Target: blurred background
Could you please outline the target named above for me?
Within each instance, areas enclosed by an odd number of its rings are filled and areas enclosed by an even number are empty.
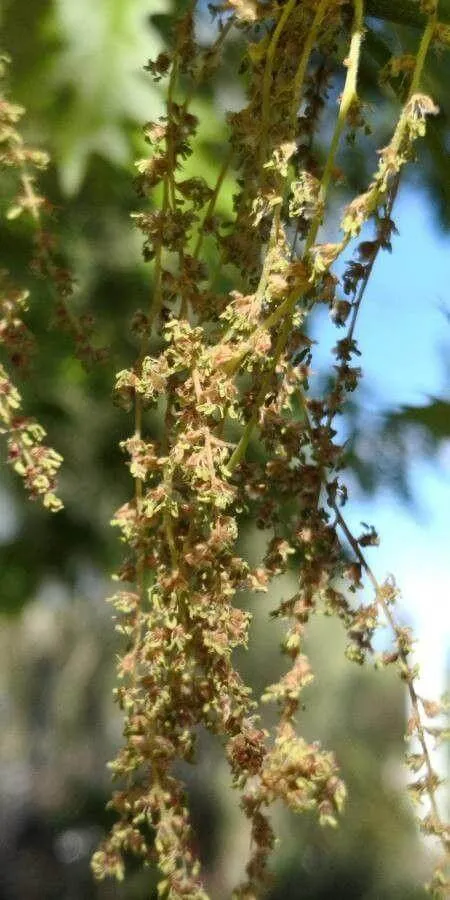
[[[121,720],[111,701],[117,640],[106,598],[112,591],[109,577],[121,558],[121,547],[109,523],[114,510],[130,496],[130,481],[117,443],[131,431],[131,419],[109,401],[115,371],[130,364],[137,351],[129,320],[135,310],[148,304],[150,273],[141,259],[140,240],[128,216],[143,203],[135,194],[133,161],[147,153],[139,128],[162,110],[163,87],[154,84],[141,67],[168,44],[174,0],[2,0],[0,7],[1,46],[12,56],[11,89],[15,101],[27,106],[26,135],[32,143],[50,151],[54,164],[44,180],[43,190],[56,206],[63,252],[75,272],[78,287],[73,303],[78,313],[94,313],[98,343],[110,349],[109,361],[87,373],[72,356],[70,340],[51,328],[52,300],[45,284],[34,281],[29,270],[30,234],[23,222],[0,224],[0,264],[32,292],[28,319],[41,347],[30,379],[21,387],[28,411],[46,425],[50,443],[66,457],[60,484],[66,510],[52,517],[25,499],[21,485],[4,465],[0,473],[0,900],[138,900],[155,897],[156,873],[132,869],[124,885],[92,883],[89,858],[110,819],[105,807],[111,786],[106,765],[121,740]],[[437,696],[447,688],[450,626],[449,512],[450,506],[450,93],[450,50],[430,59],[423,84],[442,108],[418,152],[419,162],[404,180],[394,215],[399,231],[392,254],[379,259],[359,321],[358,332],[365,378],[341,425],[348,451],[349,518],[358,531],[360,521],[376,525],[382,543],[369,557],[381,579],[392,571],[403,593],[401,616],[416,629],[424,695]],[[318,678],[308,694],[301,724],[308,738],[318,738],[335,750],[349,789],[348,807],[338,831],[319,830],[312,819],[297,820],[275,811],[282,839],[274,858],[276,881],[267,899],[418,900],[426,896],[421,885],[430,871],[432,850],[419,837],[404,789],[403,738],[407,712],[403,690],[392,674],[358,669],[344,659],[345,638],[334,622],[318,619],[311,631],[308,648]],[[199,766],[185,773],[211,897],[222,900],[240,875],[248,839],[219,749],[204,737],[200,740]],[[336,188],[333,202],[337,212],[349,196],[364,187],[376,165],[376,149],[385,146],[399,107],[392,88],[379,89],[376,76],[391,54],[417,46],[416,29],[369,19],[362,60],[362,88],[373,130],[359,145],[342,148],[352,177]],[[239,36],[228,41],[223,66],[193,105],[202,118],[196,162],[212,184],[224,151],[224,112],[245,102],[238,76]],[[267,614],[295,583],[295,572],[279,581],[269,597],[253,602],[252,649],[238,662],[258,693],[283,670],[277,633]],[[336,328],[322,311],[311,321],[311,336],[320,341],[314,358],[317,391],[327,383]],[[262,536],[248,525],[241,536],[248,556],[257,559],[262,551]],[[338,72],[322,127],[325,146],[342,76]],[[198,12],[198,41],[211,41],[210,17],[205,4]],[[222,192],[219,210],[224,217],[232,214],[232,182]],[[9,185],[5,178],[0,204],[7,204]],[[450,2],[440,2],[450,22]],[[440,767],[447,770],[446,755],[441,751]]]

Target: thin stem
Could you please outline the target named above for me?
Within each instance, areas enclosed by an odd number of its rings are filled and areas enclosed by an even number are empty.
[[[223,44],[228,34],[234,25],[235,23],[235,17],[231,16],[221,30],[216,40],[212,46],[206,50],[205,54],[206,58],[202,67],[193,80],[190,90],[187,92],[185,100],[183,104],[183,110],[186,112],[198,87],[202,83],[208,68],[208,63],[207,58],[217,52]]]
[[[334,495],[328,491],[328,504],[335,514],[336,522],[343,532],[353,552],[366,574],[374,590],[376,601],[382,611],[395,639],[399,657],[406,671],[411,672],[409,663],[408,654],[405,650],[401,638],[401,631],[383,594],[382,588],[367,560],[358,542],[354,537],[345,519]],[[445,851],[448,852],[448,845],[444,825],[439,812],[434,784],[434,773],[429,752],[420,710],[420,701],[414,685],[413,679],[408,677],[406,682],[416,725],[416,732],[422,751],[427,774],[427,791],[433,815],[440,832],[439,837]],[[313,431],[304,394],[301,390],[300,394],[305,417],[306,429],[310,436],[311,443],[314,443]],[[322,483],[324,488],[328,487],[326,471],[322,466],[321,471]]]
[[[330,0],[320,0],[317,10],[306,40],[294,80],[292,110],[294,132],[296,119],[301,100],[305,77],[309,61]],[[292,301],[292,297],[290,295],[266,320],[263,324],[256,329],[255,336],[277,324],[287,311]],[[270,253],[273,248],[277,231],[272,224],[271,236],[266,253],[265,261],[257,291],[257,297],[263,297],[269,272],[268,265],[270,261]],[[235,330],[232,325],[223,336],[225,341],[231,338]],[[280,217],[280,206],[278,205],[274,212],[274,217]],[[280,187],[280,194],[284,192],[283,187]],[[286,176],[284,182],[288,181]]]
[[[408,656],[408,652],[404,649],[401,637],[401,631],[383,594],[382,588],[368,562],[357,541],[354,537],[341,511],[335,498],[329,497],[329,503],[336,516],[337,521],[355,555],[366,574],[374,590],[376,601],[382,611],[395,639],[399,657],[407,672],[411,672]],[[414,685],[414,680],[408,676],[406,681],[416,726],[416,732],[421,748],[427,773],[427,792],[433,816],[441,831],[440,840],[446,852],[448,852],[448,844],[444,835],[445,829],[440,815],[436,797],[436,790],[434,786],[434,774],[420,710],[420,701]]]
[[[153,289],[153,299],[150,310],[146,336],[144,337],[140,360],[145,355],[148,339],[151,333],[153,325],[160,311],[162,303],[162,241],[159,241],[155,250],[154,282]],[[173,171],[174,165],[173,152],[169,135],[166,138],[166,153],[168,161],[168,174],[165,175],[163,185],[163,198],[161,208],[163,216],[166,214],[171,202],[171,190],[170,183],[173,178]],[[168,90],[167,105],[169,116],[172,108],[173,98],[177,73],[177,67],[174,62],[171,72]]]
[[[382,588],[367,560],[358,542],[354,537],[344,517],[335,497],[329,491],[328,502],[335,515],[337,523],[343,532],[353,552],[366,574],[374,590],[376,601],[383,613],[396,641],[399,656],[406,670],[410,671],[408,655],[403,646],[401,639],[401,633],[390,608],[383,594]],[[427,772],[428,794],[432,811],[436,821],[444,833],[444,827],[439,812],[434,785],[434,775],[420,710],[420,702],[413,681],[408,677],[407,685],[416,724],[417,734],[421,747]],[[301,391],[307,431],[313,441],[313,431],[305,398]],[[326,469],[321,469],[323,485],[327,489]],[[441,834],[441,841],[445,850],[448,851],[446,840]]]
[[[349,347],[353,339],[358,317],[370,278],[382,246],[380,239],[377,239],[375,250],[372,254],[370,261],[366,267],[365,273],[354,300],[349,325],[345,339]],[[400,173],[398,173],[390,192],[389,199],[385,212],[385,218],[389,219],[391,218],[400,183]],[[333,409],[330,409],[326,421],[326,427],[331,428],[335,413]],[[337,375],[334,381],[334,386],[337,385],[339,376]]]
[[[162,245],[160,241],[155,250],[155,260],[153,298],[149,314],[147,328],[142,340],[139,356],[136,364],[139,372],[142,368],[142,364],[148,350],[148,345],[153,325],[159,313],[162,302]],[[143,619],[143,610],[145,603],[145,554],[143,548],[137,550],[136,563],[136,586],[139,599],[139,606],[136,615],[134,643],[132,652],[137,656],[142,639]],[[170,139],[166,137],[166,153],[169,161],[168,174],[164,176],[162,210],[163,216],[167,211],[171,201],[171,179],[173,183],[173,166]],[[142,439],[143,404],[141,396],[136,392],[135,397],[134,420],[134,436],[137,441]],[[137,475],[134,480],[136,515],[141,517],[144,492],[144,481]],[[177,68],[174,63],[170,76],[167,101],[169,116],[173,100],[173,95],[177,74]],[[137,666],[134,675],[134,680],[137,680]]]
[[[422,73],[430,45],[432,41],[437,22],[437,9],[438,3],[436,2],[434,11],[429,16],[428,21],[422,36],[416,60],[416,64],[409,92],[408,100],[416,93],[419,88]]]
[[[382,247],[382,243],[379,239],[376,243],[376,247],[366,268],[365,274],[354,302],[350,318],[350,322],[347,337],[348,342],[351,342],[353,338],[359,313],[372,272],[379,253]],[[385,215],[387,219],[391,218],[400,183],[400,172],[396,178],[395,182],[390,192],[389,201],[386,208]]]
[[[229,169],[233,155],[233,149],[231,146],[228,152],[224,159],[221,169],[219,173],[213,193],[209,201],[205,215],[197,237],[197,239],[193,253],[194,259],[198,259],[202,246],[205,235],[205,224],[212,215],[214,211],[222,185]]]
[[[356,84],[363,25],[363,0],[355,0],[355,14],[348,63],[348,70],[333,140],[322,179],[320,191],[321,205],[325,203],[329,187],[336,149],[346,120],[346,115],[356,95]],[[279,335],[270,367],[264,378],[256,399],[254,411],[235,450],[230,459],[227,468],[230,473],[241,462],[244,457],[253,432],[258,422],[259,410],[267,391],[267,387],[285,348],[291,331],[292,319],[295,307],[298,301],[307,292],[306,287],[300,294],[296,293],[291,296],[282,304],[286,310],[284,325]],[[270,271],[270,251],[274,244],[276,231],[272,226],[272,234],[256,296],[262,298]],[[311,224],[305,247],[305,255],[314,244],[321,222],[321,211]],[[318,32],[327,2],[323,2],[318,9],[314,24]],[[275,212],[274,222],[279,224],[280,210],[279,205]],[[310,54],[314,43],[310,40],[304,52]],[[280,308],[276,312],[281,319]],[[345,238],[341,249],[345,246]]]
[[[306,243],[305,251],[308,252],[314,244],[322,221],[323,211],[331,181],[337,151],[342,133],[345,127],[348,114],[353,104],[357,102],[357,80],[361,47],[364,30],[364,11],[363,0],[354,0],[354,19],[349,54],[346,61],[347,71],[344,88],[341,98],[339,110],[321,182],[319,194],[319,209],[312,223]]]
[[[329,0],[320,0],[316,12],[311,28],[309,29],[306,41],[297,71],[294,79],[293,92],[294,100],[292,110],[293,117],[292,119],[293,131],[295,134],[296,119],[302,96],[304,82],[309,61],[317,35],[319,29],[323,21],[325,11],[329,4]]]
[[[260,167],[263,166],[266,151],[267,135],[269,126],[270,114],[270,102],[274,60],[277,46],[283,30],[288,19],[296,5],[297,0],[288,0],[281,14],[278,22],[273,34],[267,50],[265,67],[263,79],[262,96],[262,106],[261,129],[259,160]]]

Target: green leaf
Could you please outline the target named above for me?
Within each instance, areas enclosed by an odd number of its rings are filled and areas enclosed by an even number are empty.
[[[131,162],[131,149],[124,133],[126,122],[143,122],[157,115],[161,109],[159,90],[141,69],[151,52],[154,56],[163,48],[162,40],[157,30],[149,23],[149,8],[145,0],[131,0],[125,3],[118,3],[114,0],[98,0],[94,5],[88,0],[56,0],[53,24],[55,32],[63,42],[63,50],[56,56],[48,77],[50,89],[67,97],[64,127],[56,134],[57,154],[60,161],[60,175],[62,186],[67,194],[74,194],[82,183],[90,155],[96,153],[114,163],[121,165]],[[156,0],[152,5],[152,15],[168,11],[168,0]]]
[[[393,425],[410,424],[421,426],[427,430],[431,438],[436,442],[450,438],[450,401],[441,400],[437,398],[431,397],[431,402],[425,406],[415,407],[405,407],[398,413],[389,416],[389,423]]]

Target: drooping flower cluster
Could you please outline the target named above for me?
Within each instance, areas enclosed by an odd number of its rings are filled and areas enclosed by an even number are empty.
[[[86,365],[104,359],[105,351],[93,348],[91,341],[93,324],[90,316],[76,317],[68,302],[74,290],[72,273],[61,260],[58,250],[58,241],[54,228],[55,212],[52,206],[40,192],[38,186],[38,178],[49,166],[48,154],[27,145],[19,128],[20,122],[25,112],[24,108],[9,101],[4,89],[9,61],[4,55],[0,59],[0,168],[13,176],[14,185],[12,198],[6,211],[6,219],[12,222],[20,217],[26,218],[33,228],[33,246],[30,263],[32,272],[47,283],[54,295],[54,319],[57,326],[71,335],[77,357]]]
[[[133,325],[142,342],[136,365],[117,374],[116,401],[135,416],[134,433],[122,443],[135,487],[134,497],[114,516],[128,554],[117,576],[122,588],[112,598],[127,646],[119,665],[117,700],[125,715],[124,744],[111,768],[122,784],[111,801],[119,819],[92,861],[96,875],[124,877],[124,855],[131,851],[147,864],[156,861],[162,874],[159,891],[172,899],[206,900],[182,785],[175,774],[177,761],[193,762],[199,726],[220,737],[253,835],[245,879],[234,893],[235,900],[250,900],[262,891],[275,838],[267,812],[277,799],[296,812],[315,810],[323,824],[334,824],[346,797],[333,754],[296,734],[296,715],[302,693],[314,677],[304,650],[305,628],[318,608],[338,616],[347,628],[349,657],[360,663],[373,654],[372,639],[381,611],[393,630],[396,647],[380,661],[397,666],[409,692],[412,710],[408,731],[421,748],[407,760],[416,777],[412,792],[430,801],[422,828],[439,839],[448,855],[449,833],[440,816],[436,798],[438,779],[431,765],[427,738],[440,732],[424,720],[437,716],[440,708],[417,696],[410,633],[397,625],[391,609],[397,594],[393,583],[378,584],[362,550],[378,540],[373,528],[354,539],[342,512],[347,498],[340,474],[346,459],[336,439],[335,420],[361,377],[355,331],[358,312],[379,251],[390,247],[395,228],[392,216],[400,175],[436,106],[421,90],[421,75],[430,46],[440,34],[434,0],[421,0],[426,23],[417,55],[399,59],[381,72],[381,78],[401,77],[406,100],[389,144],[381,151],[378,168],[366,191],[343,211],[339,240],[317,242],[327,213],[340,142],[345,131],[353,141],[366,122],[357,84],[364,30],[363,0],[310,0],[267,3],[256,0],[231,0],[215,9],[219,22],[217,41],[203,52],[196,49],[194,7],[178,23],[174,48],[146,66],[155,79],[168,79],[166,116],[144,128],[152,155],[137,163],[139,191],[145,200],[156,188],[159,205],[136,213],[134,222],[144,235],[144,258],[154,266],[151,310],[137,313]],[[50,281],[56,290],[56,319],[73,334],[79,356],[86,362],[103,354],[91,348],[88,322],[77,321],[66,302],[72,291],[71,275],[59,260],[55,238],[45,227],[49,206],[35,188],[35,173],[47,165],[46,156],[27,147],[16,127],[23,110],[2,99],[0,107],[1,163],[18,173],[18,192],[7,214],[10,220],[28,214],[35,227],[34,272]],[[277,684],[268,685],[262,700],[278,703],[280,720],[273,736],[260,727],[256,701],[234,665],[234,649],[247,645],[249,617],[235,602],[241,590],[263,591],[293,563],[298,571],[298,590],[273,613],[290,623],[283,645],[290,667]],[[184,172],[184,162],[194,149],[198,122],[189,105],[197,86],[213,77],[223,45],[234,28],[240,35],[249,103],[228,117],[230,142],[215,186]],[[60,506],[53,489],[60,456],[42,444],[44,433],[38,424],[20,415],[20,396],[0,367],[0,413],[10,461],[31,492],[54,510]],[[326,396],[317,399],[310,391],[312,347],[306,319],[317,303],[326,303],[337,325],[348,329],[336,346],[335,378]],[[2,281],[0,336],[13,365],[25,366],[33,342],[24,323],[27,295],[9,284],[6,274]],[[316,159],[314,142],[335,68],[347,69],[326,161]],[[236,551],[240,520],[248,511],[269,535],[264,559],[255,570]],[[222,223],[217,214],[217,200],[229,170],[237,180],[234,222]],[[374,239],[360,242],[340,284],[332,266],[367,223],[373,223]],[[236,290],[220,293],[205,243],[236,281]],[[157,404],[165,412],[162,440],[148,440],[145,411]],[[364,573],[372,583],[376,597],[370,605],[355,602]],[[436,897],[449,895],[445,866],[436,871],[431,886]],[[150,355],[150,338],[156,327],[161,352]],[[347,57],[340,56],[338,34],[348,33]],[[242,431],[237,443],[230,442],[230,421]],[[248,450],[257,439],[262,451],[255,461]]]
[[[415,691],[409,637],[393,620],[394,584],[378,585],[367,564],[362,549],[378,540],[373,528],[354,539],[342,514],[347,492],[339,477],[345,458],[335,438],[334,420],[360,379],[355,326],[364,291],[380,249],[390,249],[395,226],[391,217],[400,175],[436,106],[420,90],[421,73],[437,27],[435,4],[423,11],[429,16],[420,47],[405,75],[409,77],[406,100],[390,144],[381,152],[378,169],[366,192],[348,205],[342,218],[342,237],[335,243],[316,243],[326,212],[341,137],[346,130],[352,138],[366,125],[358,90],[359,61],[364,34],[363,0],[355,0],[352,17],[341,0],[287,0],[282,4],[234,0],[215,9],[219,22],[217,41],[205,51],[195,49],[193,9],[178,24],[172,54],[164,54],[146,67],[156,79],[168,78],[166,116],[144,128],[152,156],[137,163],[141,196],[159,190],[160,206],[134,216],[144,236],[144,258],[154,264],[152,304],[148,313],[138,313],[141,351],[134,367],[117,374],[116,402],[135,413],[135,432],[123,445],[135,486],[135,497],[118,511],[114,520],[129,551],[118,577],[124,586],[112,599],[128,646],[119,666],[118,701],[125,714],[125,744],[112,765],[114,776],[127,781],[111,801],[120,818],[92,861],[97,877],[124,876],[124,853],[130,851],[159,866],[163,876],[159,891],[171,898],[205,898],[181,785],[173,774],[176,760],[193,761],[198,725],[220,736],[252,830],[252,849],[245,881],[235,890],[234,898],[256,898],[263,884],[274,835],[266,812],[280,798],[295,812],[316,809],[322,824],[334,824],[346,796],[332,753],[297,736],[295,717],[302,692],[314,678],[302,640],[310,617],[319,607],[342,619],[349,637],[348,656],[361,664],[373,652],[372,640],[381,610],[393,627],[397,647],[381,661],[398,665],[411,693],[415,734],[421,743],[420,766],[428,771],[423,782],[433,809],[424,826],[447,846],[447,833],[438,813],[421,703]],[[233,665],[233,650],[247,643],[249,616],[234,604],[239,590],[263,590],[294,561],[299,573],[298,591],[273,614],[291,621],[283,646],[291,667],[278,683],[267,687],[263,700],[278,702],[281,720],[273,737],[259,727],[256,702]],[[234,28],[246,42],[241,68],[248,86],[248,105],[228,117],[230,143],[215,186],[183,172],[184,161],[195,149],[197,121],[188,104],[200,81],[211,78],[223,45]],[[348,330],[336,345],[335,379],[323,400],[310,395],[312,348],[305,323],[315,304],[326,303],[336,324]],[[325,106],[333,70],[344,64],[347,70],[336,123],[325,165],[317,160],[313,142]],[[253,571],[235,549],[243,511],[271,534],[262,564]],[[229,170],[237,176],[234,223],[220,222],[215,205]],[[340,284],[332,265],[370,220],[375,238],[361,242]],[[203,251],[207,240],[221,266],[233,273],[239,288],[222,295]],[[145,412],[156,404],[165,410],[163,440],[150,442],[145,433]],[[351,598],[361,588],[363,572],[372,580],[376,599],[368,605]],[[149,355],[150,337],[155,326],[163,341],[159,355]],[[350,35],[347,59],[340,58],[338,36],[344,27]],[[264,451],[262,462],[247,455],[250,441],[258,439]],[[230,443],[229,421],[242,426],[239,443]],[[443,871],[435,879],[436,896],[446,895]]]
[[[43,280],[52,292],[54,301],[53,325],[71,334],[76,355],[86,365],[104,358],[104,351],[93,347],[91,341],[93,322],[89,315],[77,317],[68,305],[74,288],[72,274],[60,258],[57,238],[50,225],[55,212],[37,187],[38,178],[49,166],[49,158],[45,153],[26,144],[19,127],[25,109],[10,101],[5,90],[9,61],[8,57],[0,56],[0,169],[11,178],[8,193],[12,197],[5,213],[6,219],[11,223],[22,216],[32,226],[32,248],[30,254],[30,269],[35,276]],[[6,435],[8,461],[23,480],[32,499],[41,498],[45,506],[54,512],[62,508],[62,503],[55,493],[57,474],[62,461],[61,455],[43,443],[46,432],[39,423],[23,414],[21,394],[4,365],[0,367],[0,432]],[[34,338],[25,322],[30,291],[16,287],[5,269],[0,274],[0,343],[12,367],[23,377],[29,373],[31,359],[36,350]]]
[[[21,414],[22,398],[17,389],[11,381],[4,367],[0,363],[0,434],[6,434],[7,450],[7,458],[16,473],[22,477],[26,488],[32,499],[41,498],[45,507],[53,511],[61,510],[62,504],[55,492],[57,474],[63,458],[56,451],[42,443],[46,433],[42,426],[35,420]]]
[[[442,733],[433,723],[442,707],[418,696],[410,631],[397,625],[393,610],[398,591],[393,581],[378,584],[363,551],[379,540],[372,526],[355,539],[345,520],[344,450],[337,442],[336,419],[361,378],[356,330],[358,313],[379,251],[390,248],[396,231],[393,213],[400,177],[437,106],[421,89],[422,72],[432,45],[448,40],[434,0],[421,0],[418,11],[425,23],[417,54],[400,55],[380,70],[380,81],[398,84],[403,107],[371,182],[344,210],[337,240],[321,243],[343,135],[352,143],[368,126],[358,84],[366,18],[377,2],[334,0],[231,0],[211,8],[218,22],[216,41],[200,50],[195,40],[195,2],[177,24],[173,49],[144,66],[154,79],[167,81],[167,113],[143,128],[150,156],[137,162],[137,185],[144,207],[133,217],[143,236],[143,258],[154,266],[151,309],[134,314],[133,329],[142,342],[136,363],[116,375],[116,404],[134,413],[134,431],[122,444],[134,485],[134,497],[114,515],[127,553],[117,577],[120,587],[112,599],[126,647],[119,664],[116,699],[125,716],[124,744],[110,768],[120,784],[110,803],[119,818],[92,861],[95,875],[123,878],[127,853],[160,868],[159,892],[171,899],[207,900],[177,762],[194,762],[197,731],[203,727],[220,738],[253,837],[245,877],[234,893],[235,900],[254,900],[263,890],[275,837],[268,814],[277,800],[296,813],[315,810],[322,825],[335,825],[347,794],[332,753],[298,734],[296,716],[303,692],[315,678],[303,644],[308,621],[320,609],[341,619],[348,636],[347,656],[359,664],[374,655],[372,640],[381,614],[391,627],[395,646],[376,661],[397,667],[410,695],[409,735],[419,748],[406,759],[415,779],[410,792],[419,799],[429,798],[422,830],[439,839],[446,857],[429,884],[434,897],[448,896],[449,830],[441,818],[428,742]],[[33,272],[53,285],[57,323],[72,334],[78,356],[86,363],[104,355],[91,346],[91,320],[76,319],[68,303],[74,287],[48,223],[53,210],[36,189],[36,175],[49,164],[45,154],[27,147],[17,127],[24,110],[1,97],[0,104],[0,164],[16,174],[17,190],[6,217],[28,216],[34,228]],[[279,720],[273,735],[261,728],[257,703],[235,666],[234,650],[247,646],[250,616],[237,605],[240,591],[267,591],[275,578],[295,566],[298,589],[271,614],[289,622],[282,648],[290,666],[278,682],[267,687],[261,700],[278,704]],[[229,139],[214,186],[184,168],[195,148],[199,123],[190,106],[198,87],[213,80],[225,42],[237,38],[248,103],[227,117]],[[22,416],[20,393],[0,365],[0,430],[6,434],[9,460],[32,494],[54,511],[61,505],[53,490],[61,457],[42,443],[45,433],[35,421]],[[35,346],[25,323],[28,295],[0,273],[0,340],[12,365],[24,371]],[[311,391],[313,345],[308,335],[308,317],[317,304],[326,304],[336,325],[346,330],[336,343],[334,376],[323,398]],[[248,514],[268,536],[264,557],[254,569],[237,551],[241,519]],[[335,72],[345,78],[327,155],[321,160],[316,144]],[[221,190],[234,178],[234,221],[221,221],[217,208]],[[352,241],[371,226],[373,236],[360,241],[340,281],[332,269]],[[146,412],[154,406],[163,411],[164,429],[161,440],[149,439]],[[374,587],[373,602],[357,602],[364,576]],[[217,287],[223,271],[236,287],[226,292]],[[151,354],[153,331],[158,332],[159,353]]]
[[[57,475],[62,459],[58,453],[43,443],[45,431],[37,421],[23,414],[21,395],[5,366],[0,363],[0,433],[6,436],[8,462],[23,479],[31,498],[41,498],[45,506],[53,511],[59,510],[62,504],[55,492]],[[0,270],[0,345],[5,352],[11,366],[22,374],[27,372],[35,349],[34,339],[24,320],[28,306],[28,291],[19,288],[13,284],[6,270]],[[34,196],[25,165],[39,169],[46,165],[46,155],[25,147],[17,130],[17,124],[23,112],[22,108],[10,102],[0,94],[0,167],[20,168],[23,180],[21,197],[7,210],[7,217],[12,220],[24,209],[33,214],[34,202],[39,206],[41,199]],[[0,81],[4,79],[6,74],[7,58],[0,57]]]

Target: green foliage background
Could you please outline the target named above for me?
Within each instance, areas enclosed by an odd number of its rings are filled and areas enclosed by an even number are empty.
[[[153,897],[153,873],[134,873],[125,887],[92,884],[88,859],[105,823],[109,781],[105,765],[120,737],[120,723],[110,700],[116,641],[105,599],[109,591],[108,575],[120,559],[120,546],[108,524],[114,510],[129,496],[130,484],[118,444],[128,433],[129,422],[110,400],[114,372],[134,358],[135,346],[129,323],[133,311],[148,304],[149,278],[129,216],[140,204],[133,187],[133,161],[146,153],[139,127],[162,110],[162,94],[141,69],[167,43],[172,9],[168,0],[51,0],[3,0],[0,15],[3,48],[13,56],[11,88],[15,99],[26,106],[29,139],[50,151],[55,162],[43,188],[58,210],[58,229],[65,255],[75,271],[78,288],[73,302],[78,312],[94,313],[98,343],[110,348],[109,362],[88,373],[72,357],[70,341],[51,327],[52,305],[47,285],[33,281],[28,268],[30,233],[20,222],[0,226],[0,265],[7,265],[18,283],[28,285],[33,293],[29,320],[40,346],[31,379],[22,387],[28,410],[46,425],[52,445],[66,457],[61,484],[66,509],[53,518],[26,501],[11,473],[2,468],[0,487],[0,606],[4,622],[0,642],[0,690],[6,739],[0,753],[3,848],[0,858],[0,900]],[[276,859],[278,878],[269,898],[412,900],[425,896],[420,884],[426,870],[425,856],[402,793],[403,694],[389,676],[357,671],[344,661],[342,635],[327,622],[318,622],[311,637],[311,653],[323,675],[311,693],[303,723],[308,735],[335,748],[351,791],[348,811],[338,832],[320,832],[309,821],[281,823],[283,838]],[[185,773],[214,898],[226,897],[246,839],[218,751],[205,742],[198,769]],[[442,229],[450,225],[450,183],[447,151],[450,115],[448,54],[429,68],[426,86],[443,110],[431,128],[418,173],[431,195]],[[240,105],[236,46],[227,51],[228,69],[197,101],[202,121],[196,163],[211,183],[220,164],[224,135],[223,112],[229,102]],[[393,93],[381,94],[374,78],[375,68],[400,41],[407,49],[415,29],[374,19],[365,41],[363,63],[364,86],[388,132]],[[434,447],[450,436],[450,403],[443,398],[387,417],[379,438],[396,449],[412,425],[425,429]],[[268,612],[276,603],[274,596],[255,607],[254,648],[241,662],[257,691],[282,667]],[[377,490],[379,473],[359,459],[355,442],[350,442],[350,463],[366,488]],[[367,181],[369,156],[375,150],[367,137],[366,153],[347,148],[354,156],[354,189]],[[222,194],[222,213],[232,214],[232,182]],[[259,535],[249,526],[243,539],[256,554]],[[207,36],[209,17],[206,11],[199,18],[199,36]],[[350,412],[349,423],[358,422],[358,408]],[[7,181],[0,203],[7,204]],[[450,17],[449,2],[441,4]]]

